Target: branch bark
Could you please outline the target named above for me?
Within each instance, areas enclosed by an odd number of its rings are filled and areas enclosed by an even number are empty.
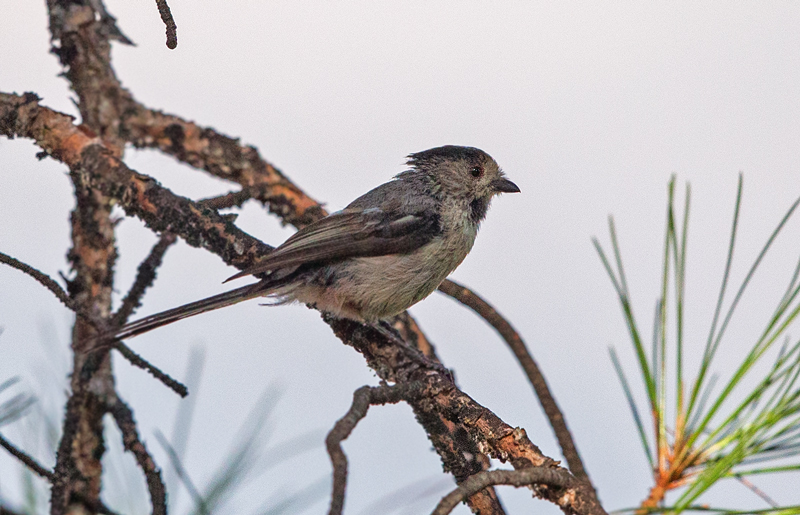
[[[577,488],[577,479],[561,470],[544,467],[532,467],[519,470],[494,470],[481,472],[472,476],[459,485],[459,487],[443,498],[431,515],[447,515],[462,501],[477,492],[488,487],[499,485],[528,486],[541,488],[544,484],[548,487],[560,490],[565,490],[565,495],[571,494],[570,488]]]
[[[550,390],[545,378],[520,335],[507,320],[486,301],[467,287],[451,280],[445,280],[439,287],[440,291],[460,302],[474,311],[495,329],[505,341],[514,354],[527,376],[548,419],[558,441],[571,472],[579,479],[585,482],[593,496],[597,497],[597,493],[584,466],[563,414]]]
[[[68,165],[77,184],[85,184],[113,198],[129,215],[139,217],[154,231],[172,231],[191,245],[200,246],[219,256],[227,263],[242,269],[253,263],[271,248],[241,231],[212,210],[175,195],[150,178],[129,169],[95,137],[82,131],[63,115],[39,106],[36,97],[0,94],[0,134],[33,138],[47,152]],[[460,481],[484,469],[481,456],[488,455],[510,463],[517,469],[533,466],[557,467],[557,463],[542,454],[521,429],[511,427],[457,388],[439,372],[421,368],[404,352],[372,327],[323,315],[324,319],[343,342],[359,351],[382,379],[397,383],[418,382],[423,385],[424,395],[410,403],[447,469]],[[566,493],[543,486],[534,492],[540,497],[556,503],[569,513],[604,513],[597,500],[579,489],[573,489]],[[496,502],[489,513],[501,513]],[[472,506],[476,510],[485,499],[478,499]]]

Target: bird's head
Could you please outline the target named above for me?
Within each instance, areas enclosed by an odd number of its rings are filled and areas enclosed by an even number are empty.
[[[448,145],[427,150],[409,155],[407,162],[415,172],[423,172],[434,181],[438,194],[450,199],[455,199],[469,204],[472,211],[472,216],[475,222],[482,220],[492,198],[499,193],[511,193],[520,191],[516,184],[506,178],[504,173],[492,157],[478,148]]]

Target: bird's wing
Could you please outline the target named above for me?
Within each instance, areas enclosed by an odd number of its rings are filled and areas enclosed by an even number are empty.
[[[414,213],[396,213],[390,214],[378,208],[364,209],[347,209],[330,215],[300,230],[254,266],[231,277],[228,281],[246,276],[305,264],[340,260],[352,257],[365,257],[410,252],[427,243],[440,232],[438,215],[432,211],[422,211]]]

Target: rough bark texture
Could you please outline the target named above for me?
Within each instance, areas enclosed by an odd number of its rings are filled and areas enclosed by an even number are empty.
[[[0,95],[0,133],[33,138],[43,149],[69,166],[76,184],[88,186],[114,198],[127,214],[138,217],[155,231],[170,230],[192,245],[202,247],[218,255],[227,263],[242,268],[256,262],[270,247],[242,232],[214,211],[174,194],[150,178],[131,170],[106,149],[101,141],[72,124],[68,117],[39,106],[35,96]],[[323,316],[338,337],[361,353],[382,379],[398,383],[418,382],[424,386],[425,396],[408,400],[441,458],[445,469],[461,480],[483,470],[487,455],[509,462],[518,470],[534,465],[561,469],[555,461],[543,455],[522,430],[509,425],[455,387],[446,375],[438,371],[424,368],[372,327]],[[566,513],[605,513],[592,495],[579,486],[565,491],[539,484],[533,488],[535,495],[560,505]],[[493,491],[484,491],[470,498],[471,506],[482,513],[503,513]]]
[[[122,160],[126,143],[142,148],[154,148],[196,168],[241,186],[246,194],[233,193],[225,203],[254,197],[285,223],[300,227],[325,215],[325,209],[259,155],[258,151],[214,130],[140,105],[122,85],[111,67],[110,40],[129,43],[100,0],[47,0],[53,48],[78,99],[81,123],[76,125],[72,118],[41,106],[35,94],[16,95],[0,93],[0,135],[33,139],[46,153],[69,167],[77,204],[71,216],[73,245],[68,257],[73,272],[67,289],[76,310],[89,315],[87,320],[111,322],[111,296],[116,253],[111,208],[115,205],[144,222],[153,232],[174,234],[190,244],[218,255],[224,262],[241,269],[253,265],[272,248],[241,231],[209,203],[195,202],[171,192],[150,177],[129,169]],[[442,460],[444,468],[460,483],[488,468],[490,456],[510,463],[517,469],[544,466],[560,476],[569,473],[539,451],[522,429],[512,427],[458,389],[445,372],[425,367],[372,327],[322,316],[342,341],[362,354],[381,379],[399,384],[419,384],[420,389],[402,399],[410,404]],[[118,398],[111,368],[110,349],[90,348],[89,342],[97,329],[83,317],[78,317],[73,332],[74,369],[52,483],[51,514],[108,512],[100,502],[103,442],[103,415],[112,413],[123,434],[125,448],[133,453],[147,479],[154,514],[166,513],[166,497],[158,468],[137,433],[132,410]],[[580,484],[563,480],[551,485],[542,483],[531,486],[535,495],[559,505],[565,513],[604,514],[595,497]],[[436,359],[435,350],[415,321],[405,313],[393,322],[402,335],[431,359]],[[469,496],[468,502],[475,513],[500,515],[504,512],[491,485]]]

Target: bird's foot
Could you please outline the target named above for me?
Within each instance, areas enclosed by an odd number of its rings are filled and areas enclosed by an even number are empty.
[[[453,372],[438,361],[430,358],[425,355],[417,348],[405,341],[397,330],[386,321],[382,321],[372,325],[378,332],[397,345],[411,360],[424,368],[434,370],[444,375],[450,382],[455,383],[454,379]]]

